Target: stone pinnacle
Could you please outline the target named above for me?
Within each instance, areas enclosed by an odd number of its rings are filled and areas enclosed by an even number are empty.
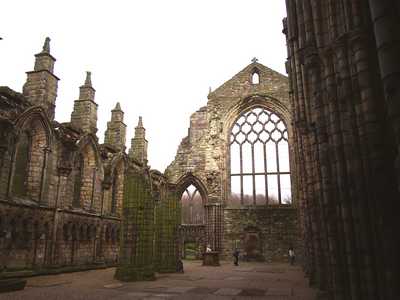
[[[50,53],[50,38],[48,37],[46,37],[42,50],[42,53]]]
[[[85,86],[90,86],[90,87],[92,86],[91,77],[91,73],[92,72],[88,71],[86,73],[85,85],[84,83]]]
[[[114,110],[121,110],[121,107],[119,102],[117,102],[115,107]]]

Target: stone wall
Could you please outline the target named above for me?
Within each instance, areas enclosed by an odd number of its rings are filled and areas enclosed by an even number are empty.
[[[287,68],[290,80],[290,101],[293,110],[294,134],[294,150],[300,166],[294,175],[298,185],[297,194],[300,213],[300,225],[303,236],[306,258],[304,267],[311,283],[327,293],[329,299],[399,299],[400,288],[397,283],[400,276],[400,237],[398,233],[400,204],[399,183],[400,83],[399,41],[400,23],[399,1],[392,0],[346,1],[303,1],[287,0],[287,18],[284,22],[284,32],[287,38],[288,57]]]
[[[119,238],[124,188],[124,177],[128,163],[143,171],[146,167],[144,164],[128,158],[125,152],[125,126],[123,122],[123,113],[118,103],[108,126],[108,144],[99,144],[97,135],[97,105],[94,101],[95,91],[88,71],[84,85],[80,87],[79,100],[75,101],[74,111],[70,122],[60,124],[53,120],[57,90],[57,78],[53,73],[55,60],[50,54],[49,40],[47,38],[42,52],[36,55],[35,71],[29,72],[22,94],[5,87],[0,87],[0,262],[0,277],[13,275],[8,272],[22,271],[32,274],[47,272],[51,269],[68,270],[91,268],[98,266],[114,265],[118,262],[119,246]],[[52,84],[43,85],[46,80]]]
[[[293,208],[278,210],[260,209],[255,213],[247,216],[248,207],[239,206],[237,210],[232,209],[232,204],[229,200],[231,195],[230,184],[229,136],[233,124],[242,113],[256,107],[262,107],[276,113],[287,125],[290,156],[290,163],[292,171],[296,168],[293,150],[291,144],[293,140],[292,129],[291,108],[289,102],[289,92],[288,81],[286,77],[254,61],[228,81],[208,95],[207,105],[201,108],[190,116],[190,127],[188,131],[188,136],[184,138],[179,146],[175,159],[169,166],[165,173],[169,180],[178,184],[178,190],[182,191],[192,183],[199,190],[205,202],[206,220],[206,243],[210,244],[214,250],[220,251],[226,258],[230,258],[232,248],[230,236],[242,237],[242,221],[246,216],[259,225],[261,231],[265,232],[279,232],[281,236],[263,234],[264,243],[268,243],[268,249],[264,252],[266,260],[285,260],[285,255],[288,249],[289,241],[295,242],[297,219],[296,210],[296,197],[293,197]],[[259,83],[252,83],[252,77],[255,72],[259,75]],[[264,212],[281,212],[265,216]],[[286,221],[289,227],[282,227],[281,223]],[[295,190],[295,180],[291,189]],[[279,242],[282,236],[285,242]],[[298,253],[303,251],[298,247]]]
[[[252,207],[247,209],[233,208],[225,208],[224,213],[224,256],[228,258],[232,256],[232,253],[235,247],[241,248],[241,257],[245,260],[255,260],[271,262],[281,261],[288,261],[288,250],[290,246],[296,249],[296,260],[302,261],[302,248],[299,239],[300,236],[297,211],[295,208],[287,207],[274,208]],[[254,248],[253,253],[247,253],[246,248],[250,247],[248,239],[251,235],[258,239]]]

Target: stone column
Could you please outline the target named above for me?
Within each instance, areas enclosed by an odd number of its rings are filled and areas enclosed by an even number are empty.
[[[119,264],[116,270],[115,278],[119,280],[126,281],[155,280],[154,261],[154,201],[151,190],[150,177],[147,170],[137,169],[130,165],[125,177],[124,200],[123,205],[122,228],[120,247]]]
[[[39,194],[39,204],[42,205],[46,204],[48,203],[44,203],[43,199],[45,195],[44,194],[47,182],[46,181],[47,177],[46,175],[47,171],[48,157],[51,152],[50,148],[47,147],[43,149],[43,161],[41,173],[40,193]]]
[[[50,241],[50,251],[49,249],[50,256],[48,261],[51,266],[57,263],[56,255],[57,243],[58,243],[57,238],[57,231],[63,229],[59,229],[59,224],[63,223],[61,218],[60,213],[62,213],[63,204],[61,200],[65,195],[65,190],[67,183],[67,179],[73,168],[67,167],[58,167],[58,178],[57,187],[56,198],[53,215],[53,224]]]

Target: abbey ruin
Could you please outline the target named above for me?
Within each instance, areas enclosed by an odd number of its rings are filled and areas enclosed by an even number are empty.
[[[149,168],[147,157],[148,143],[142,118],[138,122],[130,148],[126,150],[126,129],[123,108],[116,102],[102,144],[97,135],[97,109],[95,84],[89,71],[79,91],[69,122],[60,123],[55,120],[58,78],[54,71],[55,59],[50,52],[50,38],[46,39],[20,92],[0,86],[0,278],[58,273],[116,266],[115,278],[122,281],[154,280],[156,273],[171,273],[181,271],[181,260],[190,254],[199,260],[209,246],[223,260],[230,260],[232,251],[241,249],[243,260],[270,263],[288,261],[287,250],[292,247],[311,285],[320,291],[321,299],[398,299],[400,271],[399,199],[400,157],[400,60],[400,7],[395,0],[345,1],[287,0],[287,17],[283,21],[283,33],[286,37],[288,58],[286,62],[287,77],[254,60],[222,85],[209,93],[204,105],[191,115],[187,136],[182,139],[175,157],[164,173]]]

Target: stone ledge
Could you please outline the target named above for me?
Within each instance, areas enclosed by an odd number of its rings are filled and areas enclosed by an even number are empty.
[[[105,269],[111,267],[115,267],[117,264],[110,264],[103,263],[99,264],[95,264],[82,266],[68,266],[56,268],[52,267],[35,270],[20,270],[16,271],[4,272],[0,273],[0,280],[7,279],[22,278],[35,276],[48,275],[55,275],[63,273],[68,273],[84,271],[101,269]]]

